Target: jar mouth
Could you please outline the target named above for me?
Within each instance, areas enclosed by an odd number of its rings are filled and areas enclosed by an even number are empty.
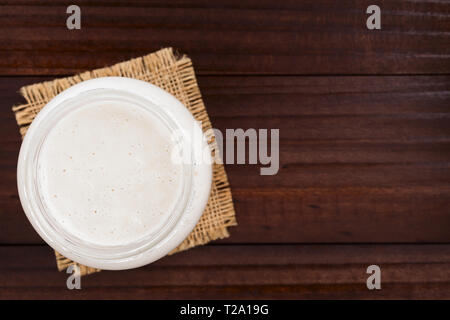
[[[152,251],[159,251],[158,255],[166,254],[179,244],[169,238],[180,238],[175,227],[185,224],[183,233],[187,236],[186,227],[193,227],[203,211],[206,201],[202,200],[202,206],[200,214],[191,207],[199,207],[193,204],[199,188],[193,188],[194,171],[198,171],[196,167],[196,161],[192,153],[192,142],[186,134],[186,130],[171,113],[166,111],[167,107],[140,95],[129,91],[116,88],[101,88],[95,87],[87,90],[83,90],[52,105],[50,109],[43,112],[39,120],[33,122],[31,135],[27,136],[26,151],[21,150],[18,168],[18,181],[20,198],[25,211],[29,219],[35,228],[48,244],[61,253],[76,261],[90,266],[109,269],[123,269],[120,265],[126,265],[134,267],[150,262],[158,258],[156,252],[152,257],[140,258]],[[190,157],[191,163],[181,163],[180,189],[177,193],[176,202],[172,207],[171,212],[165,213],[163,222],[156,228],[134,240],[124,243],[110,245],[97,243],[81,238],[59,223],[43,199],[38,170],[40,158],[46,139],[56,124],[70,113],[85,106],[108,102],[131,104],[152,115],[171,133],[177,132],[177,150],[182,153],[183,158]],[[182,221],[183,215],[187,212],[196,217],[187,224]],[[168,94],[158,88],[162,93]]]
[[[87,108],[96,104],[119,103],[126,105],[130,104],[150,113],[159,120],[170,133],[177,132],[181,129],[177,123],[166,114],[162,108],[143,98],[121,90],[101,89],[93,89],[81,93],[76,96],[66,100],[56,106],[53,113],[49,114],[45,123],[46,127],[42,134],[36,137],[39,141],[35,150],[36,154],[32,173],[36,191],[36,203],[40,210],[40,214],[36,218],[49,233],[60,234],[67,244],[68,248],[75,253],[79,247],[84,247],[84,255],[91,247],[96,251],[92,253],[93,257],[106,259],[130,256],[146,250],[156,244],[170,232],[179,220],[181,214],[186,207],[191,185],[192,173],[192,167],[185,164],[181,166],[182,170],[181,179],[182,188],[177,197],[177,201],[172,211],[166,214],[166,221],[155,230],[131,242],[115,245],[98,244],[79,237],[68,230],[54,218],[51,211],[43,200],[42,191],[38,171],[40,156],[45,140],[56,124],[66,116],[80,108]],[[188,152],[188,150],[179,149],[183,152]]]

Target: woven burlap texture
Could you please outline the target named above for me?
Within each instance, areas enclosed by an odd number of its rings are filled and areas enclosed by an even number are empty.
[[[213,157],[218,157],[217,146],[214,136],[210,120],[204,105],[196,79],[191,60],[185,55],[174,54],[172,48],[165,48],[153,53],[108,67],[85,72],[74,76],[22,87],[20,92],[28,103],[12,107],[23,138],[26,133],[27,129],[40,110],[55,96],[64,90],[82,81],[99,77],[112,76],[122,76],[146,81],[162,88],[178,98],[192,114],[197,121],[201,121],[203,129],[207,136],[212,152]],[[171,254],[229,236],[227,228],[237,224],[232,200],[232,196],[224,166],[216,161],[213,166],[213,182],[209,201],[201,218],[192,232]],[[60,271],[65,269],[74,262],[55,251],[57,266]],[[93,273],[100,270],[76,264],[80,267],[82,275]]]

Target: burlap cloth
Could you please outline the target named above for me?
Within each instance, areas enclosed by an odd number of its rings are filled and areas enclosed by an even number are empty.
[[[201,121],[205,132],[211,128],[211,123],[203,102],[197,82],[191,60],[185,55],[176,55],[171,48],[166,48],[153,53],[108,67],[85,72],[74,76],[22,87],[20,92],[28,103],[13,107],[22,138],[37,114],[50,99],[71,86],[82,81],[94,78],[108,76],[122,76],[144,80],[160,87],[169,92],[180,100],[194,116],[197,121]],[[191,233],[171,254],[197,246],[205,244],[213,240],[228,237],[227,227],[236,225],[235,213],[232,200],[232,196],[224,166],[216,162],[213,166],[213,184],[208,204],[199,222]],[[58,270],[63,270],[72,264],[76,263],[55,252]],[[214,158],[218,156],[217,147],[213,134],[209,134],[208,138]],[[80,268],[82,275],[89,274],[100,270],[77,264]]]

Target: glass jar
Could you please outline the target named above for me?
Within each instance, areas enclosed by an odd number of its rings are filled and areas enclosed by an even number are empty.
[[[29,128],[22,144],[18,160],[17,177],[20,200],[27,217],[40,236],[54,249],[68,258],[84,265],[100,269],[115,270],[134,268],[150,263],[164,256],[177,247],[191,232],[201,216],[209,198],[212,178],[211,157],[206,139],[202,132],[199,137],[200,126],[182,103],[165,91],[144,81],[120,77],[105,77],[82,82],[67,89],[51,100],[38,114]],[[110,245],[94,243],[77,235],[55,219],[55,214],[44,199],[38,172],[43,144],[54,126],[71,112],[80,107],[111,102],[137,107],[157,118],[176,139],[177,152],[183,161],[181,167],[181,190],[177,195],[176,203],[158,228],[130,242]]]

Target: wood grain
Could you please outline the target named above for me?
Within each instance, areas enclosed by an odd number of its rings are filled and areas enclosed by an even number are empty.
[[[309,299],[450,299],[450,1],[377,1],[382,13],[382,30],[368,31],[366,25],[368,0],[335,1],[327,0],[230,0],[224,1],[194,0],[118,0],[76,1],[82,10],[82,30],[69,32],[65,27],[67,0],[0,0],[0,298],[39,299],[121,299],[213,299]],[[120,272],[103,272],[82,279],[82,291],[69,291],[65,286],[67,274],[57,272],[52,250],[45,245],[29,224],[21,208],[16,188],[16,163],[21,141],[11,107],[23,102],[17,91],[21,86],[108,65],[155,51],[167,45],[192,57],[204,99],[214,127],[223,131],[228,128],[280,128],[280,170],[276,176],[259,176],[259,165],[227,165],[239,226],[230,230],[230,238],[168,257],[142,268]],[[372,264],[380,265],[382,272],[382,291],[369,291],[366,287],[366,267]]]
[[[443,1],[377,1],[382,10],[382,29],[374,31],[366,29],[366,7],[372,3],[367,0],[338,2],[329,0],[287,1],[178,1],[168,4],[161,1],[96,1],[77,1],[82,9],[82,30],[68,31],[65,24],[67,1],[0,1],[0,75],[55,75],[68,74],[105,66],[145,54],[169,45],[192,57],[198,74],[402,74],[445,74],[450,72],[450,3]]]
[[[200,247],[165,258],[155,263],[139,269],[117,272],[106,271],[82,278],[82,290],[68,290],[65,286],[67,274],[56,272],[51,250],[44,246],[0,247],[0,256],[4,262],[0,266],[0,297],[38,299],[48,298],[67,299],[72,298],[119,299],[163,299],[171,297],[198,299],[224,298],[228,299],[281,298],[289,299],[312,298],[331,298],[336,299],[357,298],[383,299],[390,298],[450,298],[450,245],[306,245],[260,246],[230,245]],[[379,265],[382,273],[382,290],[369,291],[366,286],[367,267],[373,264]]]
[[[199,76],[199,82],[213,125],[223,131],[227,128],[280,128],[280,172],[274,176],[259,176],[259,165],[226,165],[232,187],[239,227],[230,229],[232,236],[221,243],[363,243],[367,242],[390,243],[429,243],[450,241],[450,218],[448,209],[450,204],[450,76],[334,77],[253,77],[249,76],[229,77]],[[0,81],[0,93],[3,98],[0,104],[0,146],[0,243],[42,243],[27,221],[21,209],[16,189],[15,169],[20,139],[10,106],[21,101],[16,92],[20,86],[49,78],[3,77]]]

